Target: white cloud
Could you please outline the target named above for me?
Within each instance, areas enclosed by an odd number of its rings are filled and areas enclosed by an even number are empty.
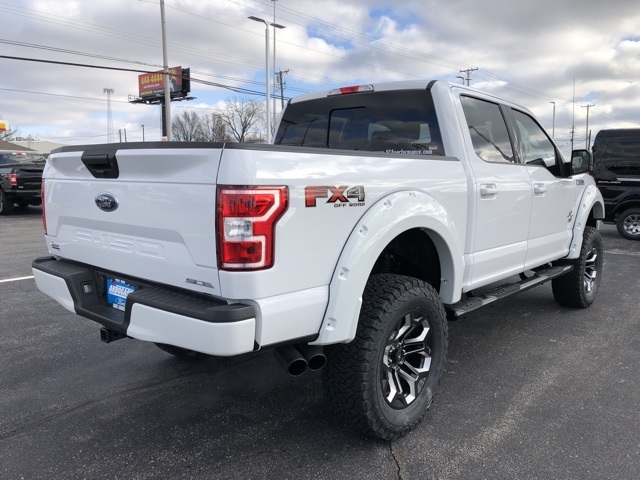
[[[253,14],[271,22],[276,5],[276,21],[287,27],[277,32],[277,68],[288,70],[286,96],[348,84],[395,80],[439,78],[457,82],[460,69],[479,67],[471,76],[473,84],[531,108],[550,129],[552,121],[552,101],[556,102],[556,131],[565,137],[570,133],[575,110],[576,132],[583,132],[586,112],[579,105],[595,104],[589,115],[592,129],[638,125],[640,58],[640,11],[635,0],[621,0],[607,3],[576,0],[557,0],[552,8],[533,2],[454,0],[407,0],[395,3],[379,0],[279,0],[275,3],[269,0],[166,0],[169,64],[192,68],[192,78],[262,92],[264,87],[264,27],[246,18]],[[112,59],[124,59],[156,65],[162,64],[159,6],[153,1],[113,0],[106,2],[55,0],[0,0],[0,38],[14,43],[0,43],[0,55],[148,70],[159,67],[118,62]],[[140,135],[144,124],[148,140],[160,138],[160,107],[128,104],[128,94],[137,94],[137,73],[46,64],[0,58],[5,73],[0,88],[0,116],[27,134],[69,143],[106,141],[106,97],[102,88],[114,88],[112,107],[115,131],[125,128]],[[195,82],[191,90],[197,101],[175,104],[175,109],[193,108],[207,113],[234,92]],[[15,41],[41,45],[48,49],[16,45]],[[64,49],[90,55],[80,55],[50,49]],[[574,78],[576,107],[572,104]]]

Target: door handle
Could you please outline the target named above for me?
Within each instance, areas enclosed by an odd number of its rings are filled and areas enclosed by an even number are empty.
[[[494,184],[481,184],[480,187],[480,193],[482,198],[490,198],[495,196],[498,194],[498,190],[496,185]]]
[[[536,183],[538,184],[534,184],[534,195],[544,195],[547,191],[547,187],[546,185],[541,183]]]

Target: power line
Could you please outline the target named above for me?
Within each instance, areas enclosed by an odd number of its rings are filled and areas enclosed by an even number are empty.
[[[23,61],[71,66],[98,69],[132,72],[143,73],[156,73],[153,71],[116,67],[112,67],[100,65],[94,65],[71,62],[66,62],[50,60],[0,55],[0,58]],[[227,89],[236,93],[251,95],[256,95],[260,96],[264,94],[263,92],[227,85],[217,83],[193,78],[191,78],[191,82]]]

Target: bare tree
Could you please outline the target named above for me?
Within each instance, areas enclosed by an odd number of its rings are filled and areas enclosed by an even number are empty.
[[[200,118],[202,141],[219,142],[225,142],[230,140],[230,137],[227,132],[227,126],[220,115],[212,112],[210,115],[206,115]]]
[[[196,112],[185,111],[173,119],[172,124],[172,129],[173,137],[175,141],[189,142],[202,141],[202,127],[200,118]]]
[[[7,128],[4,130],[0,130],[0,141],[9,141],[15,139],[15,137],[19,135],[20,132],[18,128]],[[2,122],[2,117],[0,117],[0,122]]]
[[[232,97],[227,99],[224,107],[219,111],[219,115],[227,127],[227,131],[233,139],[238,142],[259,142],[264,138],[262,122],[264,117],[264,108],[263,103],[257,100],[240,97]]]

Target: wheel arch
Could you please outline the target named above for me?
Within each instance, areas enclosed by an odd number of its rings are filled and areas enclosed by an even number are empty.
[[[577,259],[580,255],[584,231],[587,226],[597,227],[598,220],[604,219],[605,214],[603,197],[598,189],[593,185],[589,185],[585,189],[579,202],[575,222],[573,228],[573,234],[569,254],[566,259]]]
[[[633,208],[640,208],[640,194],[634,194],[633,196],[623,199],[619,204],[615,206],[612,213],[614,222],[618,219],[619,215],[623,213],[627,210]]]
[[[431,196],[423,192],[404,191],[389,195],[372,206],[358,222],[344,246],[333,273],[329,288],[329,301],[316,344],[327,344],[350,341],[354,338],[362,303],[362,297],[368,278],[372,273],[385,272],[416,276],[429,283],[438,291],[443,303],[453,303],[459,299],[462,286],[462,250],[456,234],[455,224],[441,204]],[[417,257],[407,261],[411,254],[404,254],[404,261],[390,269],[383,265],[386,255],[419,240],[425,241],[422,248],[415,247]],[[430,271],[431,264],[437,273]]]

